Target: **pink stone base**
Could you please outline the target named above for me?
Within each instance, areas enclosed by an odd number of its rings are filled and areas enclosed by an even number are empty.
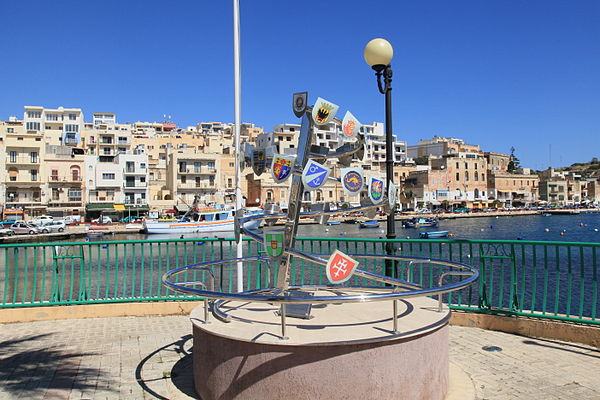
[[[220,399],[356,399],[443,399],[447,393],[449,378],[448,341],[448,325],[446,320],[439,328],[411,337],[356,344],[280,345],[251,342],[219,336],[203,328],[202,324],[193,323],[194,346],[193,353],[194,384],[197,392],[203,400]]]

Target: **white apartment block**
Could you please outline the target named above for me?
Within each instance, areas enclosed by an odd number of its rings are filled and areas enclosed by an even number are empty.
[[[116,114],[117,113],[107,112],[94,112],[92,116],[92,123],[94,127],[98,126],[99,125],[110,125],[115,124],[117,123]]]
[[[31,134],[37,133],[43,135],[46,143],[52,145],[58,145],[77,146],[81,144],[81,134],[84,124],[84,118],[82,110],[78,108],[68,108],[60,107],[53,109],[36,106],[25,106],[24,118],[23,120],[26,133]]]

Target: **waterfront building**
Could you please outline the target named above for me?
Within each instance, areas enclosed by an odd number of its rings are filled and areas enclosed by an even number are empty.
[[[513,174],[496,170],[488,170],[488,198],[492,201],[497,200],[496,206],[504,206],[508,207],[515,206],[528,206],[538,201],[539,176],[530,174]]]
[[[30,124],[28,129],[24,122],[13,118],[0,125],[5,155],[2,161],[4,165],[3,171],[3,184],[6,197],[4,204],[5,208],[18,208],[23,210],[27,218],[45,214],[47,210],[46,186],[41,175],[45,172],[42,166],[42,161],[45,155],[45,148],[43,132],[41,126],[41,110],[39,115],[32,115],[40,121],[34,125]]]
[[[69,146],[46,145],[46,149],[43,161],[43,175],[45,178],[44,190],[47,194],[47,213],[55,217],[62,218],[69,215],[83,215],[85,210],[84,208],[85,204],[83,175],[84,167],[84,155],[82,149],[75,149]]]
[[[172,194],[175,205],[192,205],[194,198],[197,194],[202,204],[207,205],[224,202],[223,196],[216,196],[220,189],[217,183],[222,181],[221,171],[217,169],[218,162],[220,162],[220,155],[187,150],[178,150],[168,154],[167,169],[167,186]]]
[[[29,134],[40,134],[44,137],[46,144],[55,145],[80,146],[81,142],[81,134],[84,124],[84,118],[82,110],[78,108],[69,108],[59,107],[54,109],[37,106],[25,106],[24,119],[24,123],[25,131]]]
[[[117,123],[116,114],[113,112],[93,112],[92,117],[92,125],[95,127],[99,125],[113,125]]]
[[[488,169],[491,173],[492,172],[504,173],[508,171],[508,166],[511,159],[510,155],[501,153],[491,152],[485,152],[484,155],[487,161]]]
[[[428,157],[429,158],[438,158],[449,155],[469,156],[476,157],[481,156],[484,154],[478,145],[469,145],[464,142],[464,140],[456,138],[448,138],[435,136],[431,139],[420,140],[417,145],[412,145],[407,147],[407,156],[412,159]]]

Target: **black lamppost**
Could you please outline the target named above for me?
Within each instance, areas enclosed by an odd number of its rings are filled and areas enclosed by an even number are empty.
[[[394,143],[392,129],[391,87],[392,75],[391,61],[393,56],[393,48],[387,40],[381,38],[377,38],[372,40],[365,46],[364,53],[365,62],[375,70],[379,92],[385,95],[385,118],[386,140],[386,183],[388,188],[393,182],[393,177],[394,155],[393,157]],[[387,239],[395,239],[395,206],[391,213],[387,218]],[[394,269],[394,264],[390,260],[386,260],[386,275],[391,276],[395,276]],[[386,252],[390,255],[394,255],[394,246],[392,242],[388,242],[386,246]]]

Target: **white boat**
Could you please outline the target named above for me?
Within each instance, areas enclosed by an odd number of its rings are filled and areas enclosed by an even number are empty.
[[[150,234],[173,234],[196,233],[223,232],[234,232],[234,208],[231,206],[221,208],[199,208],[193,207],[180,220],[170,220],[144,221],[144,227],[145,231]],[[260,225],[261,220],[257,220],[244,223],[244,228],[250,230],[258,229]],[[244,214],[253,213],[257,211],[249,211]]]

